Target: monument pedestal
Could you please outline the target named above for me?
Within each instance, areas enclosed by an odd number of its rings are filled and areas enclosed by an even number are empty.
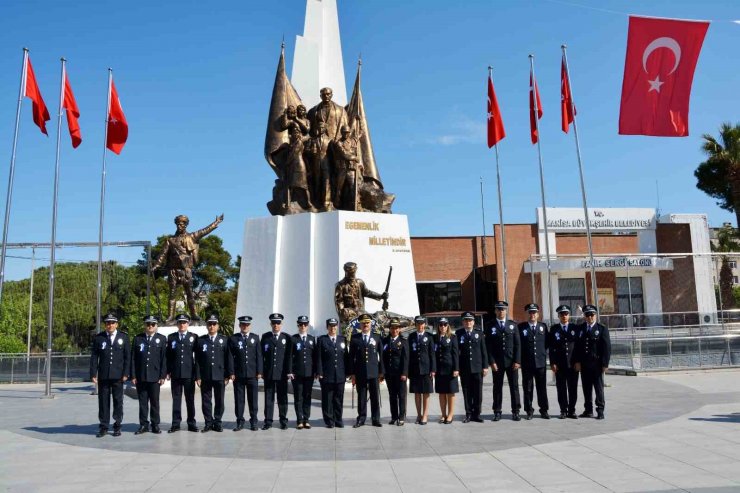
[[[325,333],[325,319],[337,316],[334,300],[334,285],[344,277],[343,265],[347,262],[358,263],[357,277],[363,279],[368,289],[380,293],[385,289],[389,266],[394,267],[389,291],[389,311],[411,316],[418,314],[418,302],[407,217],[403,215],[345,211],[335,211],[246,219],[236,314],[253,316],[252,332],[260,334],[270,330],[268,318],[270,313],[279,312],[285,316],[284,329],[291,333],[295,332],[295,321],[299,315],[307,315],[310,320],[310,333],[317,335]],[[365,298],[365,309],[371,313],[381,310],[383,302]]]

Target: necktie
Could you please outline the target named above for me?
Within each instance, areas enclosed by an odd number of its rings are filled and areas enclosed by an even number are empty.
[[[364,344],[367,345],[368,343],[368,337],[366,334],[364,337]]]
[[[336,341],[334,337],[333,338],[332,336],[331,341],[334,346],[336,343]]]
[[[566,332],[567,332],[567,325],[563,326],[563,331]]]
[[[302,342],[305,347],[306,340],[306,337],[304,336],[302,336]]]
[[[211,336],[210,339],[213,344],[215,341],[215,336]]]
[[[110,339],[110,345],[112,346],[114,344],[115,338],[115,333],[113,334],[111,334]]]
[[[504,328],[504,323],[506,322],[502,321],[499,321],[499,326],[502,331]]]
[[[179,339],[180,337],[180,341],[181,343],[184,339],[184,334],[182,333],[180,333]]]
[[[151,341],[151,336],[147,336],[147,344],[149,345]]]

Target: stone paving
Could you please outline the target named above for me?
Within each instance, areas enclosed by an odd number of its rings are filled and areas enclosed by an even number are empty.
[[[429,425],[414,425],[413,395],[409,400],[410,421],[403,427],[323,429],[319,404],[314,402],[312,430],[285,430],[233,432],[233,394],[228,386],[224,433],[187,433],[136,436],[138,403],[126,397],[122,437],[95,438],[97,407],[89,383],[54,386],[55,399],[42,399],[42,385],[0,385],[0,489],[7,491],[251,491],[353,491],[475,491],[530,492],[651,491],[740,492],[740,371],[719,370],[634,377],[607,375],[607,419],[552,420],[512,421],[506,412],[502,421],[491,423],[491,377],[483,388],[487,423],[461,423],[462,401],[458,399],[456,422],[451,425],[436,424],[439,406],[433,394]],[[163,429],[168,429],[172,405],[167,391],[162,394]],[[345,423],[350,426],[355,420],[348,389],[345,399]],[[558,412],[554,387],[548,387],[552,415]],[[388,422],[387,395],[384,395],[383,423]],[[289,417],[294,416],[291,401]]]

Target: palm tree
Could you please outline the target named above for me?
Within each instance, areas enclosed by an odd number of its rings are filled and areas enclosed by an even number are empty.
[[[708,134],[703,135],[702,149],[708,158],[705,162],[701,163],[694,173],[697,180],[697,187],[709,195],[719,200],[718,205],[727,210],[735,212],[738,227],[740,227],[740,124],[732,125],[728,122],[721,125],[718,139]]]
[[[729,252],[740,252],[740,244],[738,241],[738,231],[730,226],[729,222],[717,232],[717,239],[716,243],[711,244],[712,251],[725,254],[721,256],[721,265],[719,273],[719,292],[721,304],[721,309],[725,309],[734,308],[735,304],[732,276],[732,270],[729,264]]]

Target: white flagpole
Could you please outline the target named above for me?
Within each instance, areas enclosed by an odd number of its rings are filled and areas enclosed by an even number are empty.
[[[571,110],[573,117],[573,126],[577,155],[582,195],[582,200],[584,212],[591,270],[592,297],[594,306],[597,308],[597,316],[599,311],[597,292],[597,284],[591,233],[590,222],[588,214],[587,199],[583,169],[579,141],[576,118],[576,113],[571,82],[569,72],[566,50],[567,46],[565,44],[561,45],[565,67],[566,79],[571,96],[570,100]]]
[[[6,198],[5,213],[2,238],[2,244],[0,247],[0,303],[2,300],[2,294],[5,272],[6,249],[11,206],[14,177],[17,144],[20,121],[20,115],[26,82],[26,73],[29,49],[23,47],[23,54],[22,71],[21,76],[19,94],[17,105],[16,117],[9,174],[8,187]]]
[[[539,131],[538,116],[539,109],[537,100],[536,81],[534,70],[534,55],[529,55],[530,62],[532,85],[530,89],[533,105],[535,128],[537,132],[537,142],[541,191],[543,217],[545,241],[545,249],[547,269],[547,281],[549,308],[548,313],[550,321],[554,320],[553,311],[553,297],[551,275],[552,277],[549,243],[549,233],[547,221],[547,211],[545,195],[544,170],[541,149],[541,136]]]
[[[102,260],[104,221],[104,204],[105,198],[106,176],[107,141],[108,133],[108,122],[110,110],[111,98],[112,76],[112,69],[108,68],[108,85],[105,121],[104,144],[104,148],[102,166],[100,207],[99,228],[98,260],[97,295],[96,318],[96,326],[99,333],[102,329],[101,324],[102,283]]]
[[[54,281],[56,234],[59,179],[60,169],[60,151],[61,129],[65,90],[65,77],[66,59],[61,57],[61,76],[58,119],[58,127],[56,145],[55,174],[54,181],[52,224],[51,242],[50,247],[49,292],[49,303],[47,324],[48,325],[46,367],[46,382],[45,397],[49,398],[53,397],[51,390],[51,375],[52,353],[53,328],[54,316],[53,312],[54,306]]]

